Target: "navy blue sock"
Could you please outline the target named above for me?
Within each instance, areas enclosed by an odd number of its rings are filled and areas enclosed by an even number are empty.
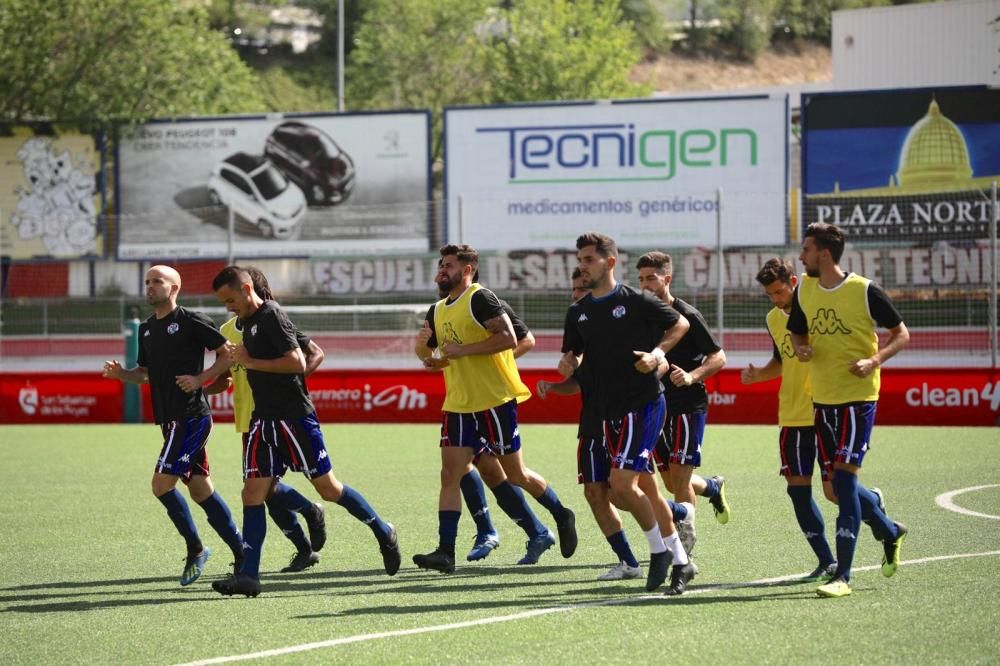
[[[229,508],[216,491],[213,494],[199,504],[205,512],[209,523],[217,533],[230,548],[235,557],[241,556],[243,549],[243,540],[233,518]]]
[[[529,538],[533,538],[548,529],[537,518],[527,503],[520,488],[515,486],[508,481],[504,481],[491,489],[497,501],[497,505],[520,527],[524,530]]]
[[[812,490],[810,486],[798,486],[788,485],[787,493],[791,499],[798,525],[821,565],[832,563],[835,559],[825,536],[825,525],[822,514],[812,495]]]
[[[564,514],[565,510],[558,497],[551,485],[547,485],[542,494],[536,498],[537,501],[545,508],[546,508],[557,522],[561,520]]]
[[[168,516],[186,542],[188,551],[192,553],[200,553],[203,547],[187,503],[176,488],[172,489],[157,498],[167,510]]]
[[[838,564],[836,575],[849,581],[861,518],[861,505],[858,493],[858,480],[856,475],[843,470],[835,470],[833,480],[833,488],[838,498],[839,514],[837,519],[836,548]]]
[[[716,497],[719,493],[719,484],[712,478],[705,478],[706,488],[700,495],[707,498]]]
[[[458,526],[461,515],[461,511],[439,511],[439,549],[454,557],[454,553],[455,543],[457,538]]]
[[[261,505],[244,506],[243,515],[243,527],[245,540],[244,547],[244,561],[240,572],[255,578],[259,578],[260,561],[267,527],[265,507]]]
[[[684,520],[688,517],[688,509],[680,503],[670,500],[666,500],[673,514],[673,522],[675,523]]]
[[[273,521],[296,548],[298,552],[311,552],[311,545],[306,537],[303,529],[297,519],[297,515],[284,504],[284,498],[276,494],[266,501],[267,510]]]
[[[463,476],[460,483],[461,489],[466,505],[476,524],[477,532],[481,534],[496,533],[489,514],[484,485],[478,471],[473,468],[470,472]]]
[[[606,538],[612,549],[621,561],[632,567],[637,567],[639,564],[631,549],[624,531],[619,531]]]
[[[378,515],[361,494],[348,486],[344,485],[342,495],[338,504],[347,510],[353,517],[366,524],[372,529],[380,543],[389,536],[389,527]]]
[[[883,541],[887,538],[894,540],[898,535],[894,522],[878,507],[878,497],[867,488],[858,483],[858,494],[860,502],[862,520],[869,525],[876,540]]]
[[[289,510],[297,513],[301,513],[314,510],[314,506],[311,501],[291,486],[279,481],[276,485],[271,497],[278,500],[282,505]]]

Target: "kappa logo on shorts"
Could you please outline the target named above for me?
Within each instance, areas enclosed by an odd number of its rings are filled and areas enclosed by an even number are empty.
[[[146,329],[143,335],[143,337],[148,337],[150,334],[150,330]]]
[[[172,334],[176,333],[179,329],[180,328],[178,323],[175,322],[168,325],[167,329],[167,333],[172,335]]]
[[[622,305],[617,305],[612,311],[612,316],[617,319],[623,318],[626,314],[626,308]]]
[[[328,454],[326,450],[322,450],[317,456],[318,460],[322,460],[328,457]]]

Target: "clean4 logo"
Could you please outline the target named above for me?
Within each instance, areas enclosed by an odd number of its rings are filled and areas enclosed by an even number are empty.
[[[987,381],[981,389],[970,387],[961,389],[953,387],[948,388],[932,387],[925,381],[919,386],[909,388],[905,393],[905,398],[908,405],[914,407],[978,407],[982,405],[988,405],[992,411],[1000,410],[1000,381],[992,382]]]

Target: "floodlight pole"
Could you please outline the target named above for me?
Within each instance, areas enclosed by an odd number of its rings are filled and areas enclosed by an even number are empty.
[[[235,215],[232,206],[228,206],[227,227],[227,251],[228,265],[231,266],[235,265],[234,248],[235,222]]]
[[[337,39],[337,109],[340,113],[344,112],[344,61],[345,47],[344,43],[345,39],[344,22],[345,19],[344,0],[338,0]]]
[[[724,307],[723,302],[724,298],[725,278],[724,251],[722,232],[722,188],[717,188],[716,195],[716,224],[717,246],[717,302],[716,306],[717,314],[717,334],[719,346],[723,346],[724,332],[723,322],[724,318]]]
[[[998,207],[998,190],[997,181],[993,180],[991,191],[991,211],[990,228],[991,250],[990,256],[991,270],[991,286],[989,300],[990,311],[988,328],[990,335],[990,342],[992,369],[998,368],[998,346],[997,342],[998,324],[998,306],[997,302],[998,282],[998,217],[1000,217],[1000,207]]]

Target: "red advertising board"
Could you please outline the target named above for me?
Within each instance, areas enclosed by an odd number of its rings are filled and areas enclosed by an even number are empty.
[[[1000,425],[1000,370],[968,368],[958,369],[890,369],[883,372],[881,395],[876,423],[884,425]],[[444,395],[443,376],[421,371],[333,370],[317,372],[309,378],[309,389],[321,422],[387,423],[438,422]],[[57,423],[120,422],[122,417],[122,387],[119,382],[103,379],[98,373],[1,373],[0,423]],[[739,369],[726,369],[708,381],[711,423],[746,424],[775,424],[777,411],[777,381],[745,386],[741,385]],[[521,405],[519,415],[523,423],[575,423],[580,405],[576,397],[552,396],[545,400],[534,397]],[[211,397],[214,417],[220,421],[232,421],[232,406],[229,394]],[[539,379],[558,379],[555,371],[523,370],[521,376],[531,389]],[[148,386],[143,386],[144,417],[150,419]]]
[[[120,382],[103,379],[99,373],[2,373],[0,377],[0,423],[99,423],[118,422],[122,421],[123,391]]]

